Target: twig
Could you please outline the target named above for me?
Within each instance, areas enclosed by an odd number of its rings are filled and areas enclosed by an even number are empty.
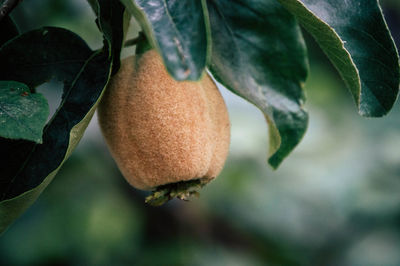
[[[139,32],[139,35],[135,38],[130,39],[126,41],[125,40],[124,47],[126,47],[133,46],[138,44],[139,41],[145,38],[145,36],[143,32]]]
[[[133,46],[137,44],[139,40],[139,37],[135,37],[137,38],[133,38],[128,40],[124,43],[124,47],[126,47]]]
[[[5,0],[2,4],[0,8],[0,21],[8,15],[22,0]]]

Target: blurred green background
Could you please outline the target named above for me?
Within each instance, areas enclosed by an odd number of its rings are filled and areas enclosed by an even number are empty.
[[[0,265],[227,265],[231,266],[264,265],[400,265],[400,111],[398,102],[389,115],[379,119],[367,119],[359,116],[350,94],[330,63],[309,35],[305,34],[310,54],[310,74],[305,87],[308,98],[306,106],[310,114],[310,126],[303,141],[277,171],[272,171],[266,164],[268,146],[267,127],[262,114],[255,107],[222,88],[222,92],[229,109],[232,127],[232,137],[229,158],[221,175],[202,190],[200,198],[188,203],[174,200],[162,207],[151,207],[144,204],[144,198],[148,193],[136,190],[128,185],[119,172],[104,143],[97,124],[97,118],[93,119],[79,146],[37,202],[0,237]],[[86,1],[34,0],[24,2],[12,13],[22,32],[45,25],[61,26],[78,33],[96,50],[103,42],[94,22],[94,16]],[[400,2],[396,0],[380,1],[395,41],[400,45]],[[52,82],[38,88],[49,99],[52,112],[57,108],[61,93],[60,83]],[[132,21],[131,37],[135,36],[137,28]],[[123,57],[133,53],[131,48],[124,50]]]

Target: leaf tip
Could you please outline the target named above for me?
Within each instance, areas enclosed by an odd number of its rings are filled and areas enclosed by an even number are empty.
[[[358,110],[359,115],[363,117],[370,118],[377,118],[385,116],[390,112],[391,108],[383,108],[380,104],[379,106],[368,104],[360,104]]]
[[[277,158],[278,157],[273,155],[268,158],[268,163],[273,170],[277,170],[283,161],[283,159]]]

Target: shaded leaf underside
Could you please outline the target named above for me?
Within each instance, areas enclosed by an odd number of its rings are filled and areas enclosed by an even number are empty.
[[[101,50],[93,52],[79,36],[65,29],[50,27],[46,27],[14,37],[16,26],[10,20],[8,25],[0,25],[1,30],[8,29],[10,38],[15,37],[11,40],[6,40],[0,50],[0,80],[14,80],[27,84],[33,92],[35,87],[54,78],[64,83],[62,101],[55,114],[44,129],[42,145],[22,140],[8,140],[0,137],[0,150],[7,151],[7,157],[0,161],[0,227],[0,233],[4,231],[21,213],[29,207],[52,180],[62,165],[77,145],[92,117],[97,105],[110,77],[111,71],[116,72],[119,66],[120,53],[129,18],[124,12],[126,8],[117,1],[105,0],[90,0],[97,13],[97,21],[104,38],[104,46]]]
[[[350,1],[336,0],[279,0],[283,5],[294,14],[305,28],[311,33],[338,70],[349,88],[358,106],[361,115],[376,117],[385,115],[392,107],[397,97],[399,86],[399,62],[397,50],[383,17],[381,9],[377,0]]]
[[[269,162],[272,167],[276,168],[298,143],[304,134],[307,127],[308,117],[302,106],[304,98],[302,84],[306,79],[308,65],[305,46],[300,30],[294,18],[277,1],[254,0],[250,1],[238,0],[230,1],[226,0],[210,1],[208,3],[212,40],[212,53],[210,69],[215,78],[229,89],[256,105],[265,115],[270,128],[270,155]]]
[[[125,15],[125,7],[120,1],[100,0],[91,0],[89,1],[93,8],[98,18],[97,21],[101,32],[102,32],[105,39],[105,43],[106,47],[113,59],[112,66],[113,64],[112,74],[114,74],[119,70],[120,66],[120,55],[122,48],[124,36],[125,35],[124,31],[125,27],[124,23],[129,23],[130,17]],[[128,21],[123,21],[126,19]]]
[[[125,5],[131,14],[135,16],[140,23],[151,43],[161,54],[168,71],[176,80],[198,80],[201,76],[206,65],[208,45],[207,38],[207,22],[204,18],[204,0],[192,0],[186,1],[172,0],[168,1],[162,0],[121,0]]]
[[[9,155],[0,162],[0,170],[2,174],[0,178],[0,190],[1,200],[12,198],[39,185],[48,174],[58,168],[64,158],[69,145],[70,133],[72,127],[79,123],[98,99],[106,83],[110,64],[108,54],[100,53],[94,54],[82,39],[69,31],[58,28],[47,27],[24,34],[3,46],[0,52],[0,79],[9,79],[19,81],[34,87],[43,83],[54,77],[64,82],[64,89],[61,106],[51,120],[45,127],[43,137],[43,144],[36,144],[21,140],[15,141],[0,139],[0,150],[9,151]],[[27,52],[30,56],[26,57]]]
[[[0,22],[0,47],[6,42],[17,36],[19,34],[18,30],[16,26],[13,22],[11,18],[9,16],[5,16]]]

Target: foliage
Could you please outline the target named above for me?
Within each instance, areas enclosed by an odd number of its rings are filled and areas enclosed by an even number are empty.
[[[13,81],[0,81],[0,109],[3,119],[1,122],[0,132],[1,136],[11,139],[24,139],[40,143],[42,143],[42,132],[49,114],[49,109],[47,101],[42,95],[36,93],[31,95],[29,88],[25,84]]]
[[[64,83],[64,89],[61,104],[56,113],[43,130],[43,144],[38,144],[20,140],[0,139],[1,151],[7,151],[9,156],[2,160],[1,173],[0,231],[2,231],[33,202],[52,179],[78,143],[94,112],[101,95],[108,81],[114,56],[109,34],[105,32],[106,45],[102,50],[92,51],[82,39],[73,33],[64,29],[51,27],[46,27],[19,35],[7,42],[0,48],[1,68],[0,79],[13,80],[26,84],[35,95],[34,88],[52,78],[56,78]],[[122,17],[123,8],[119,8],[114,15],[120,18]],[[120,38],[119,50],[122,45],[122,38]]]
[[[52,179],[80,140],[93,114],[111,74],[116,73],[130,15],[139,22],[150,44],[159,51],[170,74],[177,80],[197,80],[207,68],[222,85],[257,106],[264,114],[269,126],[270,153],[268,161],[273,168],[277,168],[304,136],[308,123],[308,116],[304,108],[305,97],[303,87],[308,71],[307,51],[299,23],[312,35],[335,66],[349,88],[361,115],[375,117],[385,115],[392,107],[397,97],[399,84],[399,61],[397,51],[387,27],[377,0],[349,1],[270,0],[204,0],[200,1],[122,0],[89,0],[90,4],[97,17],[96,24],[103,35],[104,46],[94,52],[79,36],[68,30],[56,27],[46,27],[19,34],[17,27],[9,17],[0,21],[0,79],[3,85],[0,91],[0,108],[8,104],[12,113],[18,113],[25,120],[12,121],[0,130],[0,148],[4,155],[0,165],[0,233],[31,204]],[[34,88],[52,79],[56,79],[64,83],[61,105],[44,127],[46,104]],[[14,103],[21,101],[8,90],[10,82],[17,82],[23,88],[22,95],[28,93],[31,101],[36,100],[40,119],[25,119],[36,112],[31,108],[22,108]],[[11,117],[1,112],[0,122]],[[35,134],[23,128],[35,128]]]

